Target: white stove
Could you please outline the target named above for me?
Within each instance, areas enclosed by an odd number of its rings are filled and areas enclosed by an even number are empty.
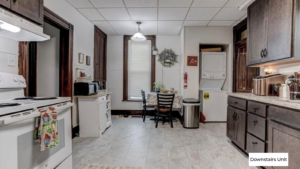
[[[26,84],[25,80],[22,76],[18,75],[0,72],[0,149],[0,159],[6,159],[4,160],[0,160],[0,169],[4,168],[15,169],[23,169],[28,168],[32,169],[57,168],[62,164],[64,166],[71,166],[67,169],[72,169],[72,146],[71,123],[71,109],[72,105],[70,97],[44,98],[45,97],[29,98],[24,99],[24,88],[26,88]],[[58,124],[59,142],[57,147],[43,151],[43,152],[40,151],[39,144],[34,141],[33,136],[35,125],[35,118],[40,116],[39,109],[43,107],[50,107],[50,106],[55,108],[58,114]]]

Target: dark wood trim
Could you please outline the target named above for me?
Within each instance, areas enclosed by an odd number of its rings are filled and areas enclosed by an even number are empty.
[[[131,39],[132,35],[124,35],[123,42],[123,101],[129,101],[128,96],[128,41]],[[156,59],[155,55],[152,54],[152,50],[151,51],[151,88],[150,90],[151,92],[154,86],[156,70]],[[144,37],[148,38],[147,39],[147,40],[151,40],[151,49],[153,49],[154,46],[156,46],[156,36],[154,35],[149,35]]]
[[[79,136],[79,133],[80,127],[78,124],[76,127],[72,128],[72,139],[74,139],[74,138]]]
[[[141,100],[121,100],[124,102],[144,102]]]
[[[19,45],[19,54],[18,63],[19,75],[21,75],[25,78],[26,82],[27,87],[29,82],[29,76],[28,74],[29,70],[29,66],[28,62],[29,58],[29,42],[20,42]],[[28,93],[28,87],[24,89],[24,94],[25,96],[29,96]]]
[[[142,116],[143,112],[143,110],[111,110],[111,114],[114,115],[123,115],[138,116]],[[175,117],[179,118],[180,120],[181,116],[180,113],[177,111],[172,111],[172,116]],[[146,115],[154,116],[155,113],[154,110],[150,111],[151,110],[147,110],[146,113]]]
[[[94,26],[94,80],[106,82],[107,80],[107,35],[100,29],[96,26]],[[99,40],[99,35],[103,40],[104,38],[104,44],[101,44]],[[107,87],[105,82],[104,89],[108,88]],[[104,52],[100,54],[99,52]],[[103,54],[103,58],[101,57]],[[102,64],[100,63],[103,62]],[[96,72],[99,71],[101,72]],[[102,46],[103,45],[105,46]],[[97,68],[98,67],[100,68]],[[99,77],[101,78],[98,78]]]
[[[63,18],[56,14],[46,7],[44,7],[44,18],[45,22],[46,22],[61,29],[61,28],[69,30],[73,30],[73,26],[67,21],[63,19]]]
[[[28,72],[28,80],[29,78],[28,85],[28,96],[37,96],[37,43],[35,42],[29,42],[29,56],[28,63],[29,67]]]

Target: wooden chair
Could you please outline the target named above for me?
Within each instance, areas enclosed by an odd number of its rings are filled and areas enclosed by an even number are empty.
[[[156,127],[157,129],[159,118],[160,116],[162,119],[163,124],[164,124],[165,118],[168,116],[171,124],[171,128],[173,128],[172,114],[172,110],[175,94],[157,94],[157,106],[155,107],[156,111]]]
[[[148,110],[154,110],[154,105],[151,105],[147,104],[146,100],[145,91],[141,90],[142,97],[143,103],[143,112],[142,119],[143,117],[143,122],[145,122],[146,112]]]

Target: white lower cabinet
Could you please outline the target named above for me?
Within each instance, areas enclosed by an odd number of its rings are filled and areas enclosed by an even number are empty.
[[[109,127],[112,125],[111,119],[110,102],[110,93],[103,96],[96,96],[95,94],[95,97],[91,96],[86,96],[78,97],[79,117],[79,133],[80,137],[101,137],[102,133]]]

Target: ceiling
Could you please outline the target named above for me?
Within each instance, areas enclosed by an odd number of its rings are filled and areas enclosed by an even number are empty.
[[[76,8],[80,13],[97,26],[108,35],[131,35],[137,32],[137,26],[136,21],[142,21],[141,30],[146,35],[178,35],[180,32],[183,26],[234,26],[242,20],[246,18],[247,11],[240,11],[238,7],[246,0],[67,0],[70,4]]]

